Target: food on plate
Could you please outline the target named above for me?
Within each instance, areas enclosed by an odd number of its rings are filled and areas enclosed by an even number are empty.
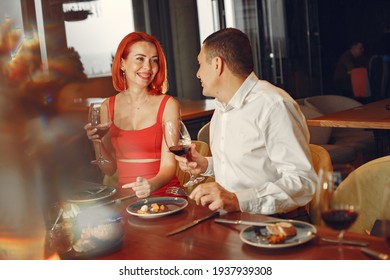
[[[75,251],[79,253],[83,253],[88,252],[97,248],[97,245],[92,240],[88,239],[80,239],[74,243],[73,246],[74,251]]]
[[[296,229],[292,223],[286,222],[280,222],[273,224],[269,224],[266,226],[268,233],[272,235],[276,235],[281,234],[287,237],[295,236],[297,233]]]
[[[109,223],[105,224],[101,224],[94,226],[89,226],[82,229],[80,239],[74,243],[73,248],[76,252],[86,252],[90,251],[99,247],[99,244],[103,244],[100,242],[112,242],[119,239],[122,235],[122,231],[117,223]]]
[[[266,238],[269,244],[279,244],[284,242],[286,238],[286,236],[282,234],[278,234],[276,235],[270,234],[272,235],[267,235]]]
[[[88,239],[92,237],[102,241],[109,241],[114,240],[119,237],[118,236],[119,232],[118,231],[117,225],[114,223],[110,223],[106,224],[102,224],[92,227],[83,228],[81,234],[81,238],[86,239]]]
[[[80,208],[77,204],[71,203],[65,203],[63,206],[64,211],[62,215],[63,218],[66,219],[72,219],[77,217],[80,212]]]
[[[295,226],[292,223],[288,222],[280,222],[276,224],[284,234],[287,237],[295,236],[297,233]]]
[[[137,211],[138,214],[148,214],[159,213],[167,211],[168,209],[166,205],[162,204],[161,204],[154,203],[149,206],[148,205],[144,205],[138,210]]]
[[[279,222],[274,224],[269,224],[266,226],[267,232],[267,239],[270,244],[274,244],[283,243],[286,239],[288,237],[296,236],[297,232],[295,227],[292,223],[288,222]]]

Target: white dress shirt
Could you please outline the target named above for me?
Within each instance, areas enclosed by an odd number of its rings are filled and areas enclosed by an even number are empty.
[[[283,90],[263,80],[259,80],[255,74],[251,73],[227,105],[223,104],[216,99],[216,109],[210,122],[210,145],[212,157],[208,158],[209,165],[205,175],[211,175],[215,177],[215,181],[227,190],[235,193],[240,205],[241,211],[264,214],[284,213],[306,204],[313,198],[317,176],[312,166],[309,144],[309,133],[305,119],[296,102]]]

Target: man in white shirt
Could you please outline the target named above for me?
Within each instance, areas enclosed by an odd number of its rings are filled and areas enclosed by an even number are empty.
[[[189,165],[186,158],[176,156],[181,169],[197,173],[215,176],[215,182],[201,184],[194,189],[190,196],[197,203],[214,210],[221,209],[228,212],[239,211],[271,215],[281,218],[298,218],[306,221],[308,217],[304,207],[313,197],[317,176],[312,166],[309,144],[309,134],[305,119],[296,102],[283,90],[263,80],[259,80],[253,71],[253,60],[251,47],[248,37],[238,29],[228,28],[216,32],[206,38],[198,56],[199,68],[197,75],[203,87],[203,95],[215,98],[216,108],[210,123],[210,145],[212,157],[204,157],[195,151],[195,145],[191,146],[192,159]]]

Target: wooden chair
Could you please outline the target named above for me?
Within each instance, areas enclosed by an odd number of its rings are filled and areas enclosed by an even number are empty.
[[[346,202],[356,199],[356,188],[359,188],[361,197],[361,202],[359,214],[356,222],[347,230],[351,232],[362,233],[369,233],[374,224],[375,220],[381,219],[381,215],[383,206],[383,198],[385,187],[390,185],[390,156],[380,157],[364,164],[349,174],[349,175],[340,185],[337,192],[338,198]]]
[[[333,169],[332,162],[329,154],[327,150],[324,148],[318,145],[313,144],[309,144],[312,158],[313,166],[313,167],[317,174],[318,174],[321,169],[325,170],[326,171],[332,171]]]
[[[115,189],[118,185],[118,177],[117,170],[113,175],[109,176],[110,175],[104,175],[103,180],[103,184],[108,186],[115,187]]]
[[[373,132],[368,130],[355,128],[333,127],[330,134],[329,143],[315,142],[310,142],[314,144],[319,144],[328,150],[328,151],[331,156],[334,167],[344,172],[343,169],[348,169],[352,166],[356,167],[372,159],[375,154],[375,141]],[[321,114],[329,114],[341,111],[358,107],[363,105],[362,103],[355,100],[355,99],[339,95],[318,95],[305,98],[303,107],[307,107],[307,109],[317,110]],[[324,127],[309,128],[311,135],[315,128],[317,132]],[[306,117],[307,114],[302,110]],[[316,135],[314,133],[311,137]]]
[[[333,171],[333,167],[331,159],[328,151],[324,148],[318,145],[310,144],[310,148],[312,159],[313,167],[317,174],[319,174],[320,170],[329,171]],[[312,223],[318,225],[322,222],[320,215],[317,195],[318,195],[317,189],[313,199],[310,203],[309,203],[307,207],[311,217]]]
[[[198,141],[202,141],[208,144],[210,144],[209,134],[210,126],[210,122],[208,122],[198,131],[197,138]]]

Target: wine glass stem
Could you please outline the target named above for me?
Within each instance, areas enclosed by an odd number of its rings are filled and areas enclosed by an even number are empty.
[[[101,143],[98,143],[97,147],[97,151],[98,159],[99,161],[102,157],[101,150]]]
[[[97,153],[96,161],[95,159],[92,163],[99,165],[101,165],[107,163],[108,163],[108,161],[104,159],[102,154],[101,151],[101,147],[102,143],[98,143],[98,145],[96,145],[96,155]]]
[[[189,171],[190,178],[189,181],[194,182],[196,178],[197,177],[190,172],[192,171]]]
[[[339,245],[342,245],[344,235],[345,231],[346,230],[340,230],[339,235],[338,233],[338,237]]]
[[[188,163],[187,164],[188,174],[190,175],[189,182],[192,182],[190,183],[194,182],[195,176],[194,176],[189,168]]]
[[[101,147],[102,143],[99,143],[97,150],[98,156],[98,163],[100,164],[104,164],[104,159],[101,152]]]

